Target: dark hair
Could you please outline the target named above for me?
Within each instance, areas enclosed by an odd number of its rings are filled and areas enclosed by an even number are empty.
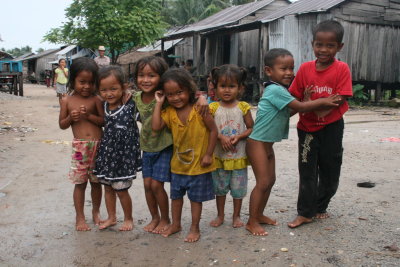
[[[61,58],[58,60],[58,64],[60,64],[60,63],[63,59],[66,63],[66,59],[65,58]]]
[[[247,73],[246,69],[242,67],[238,67],[237,65],[230,64],[226,64],[221,66],[213,68],[210,75],[211,75],[211,79],[214,86],[217,87],[218,82],[221,77],[225,77],[234,78],[237,82],[239,86],[244,86],[247,77]]]
[[[110,65],[108,66],[102,67],[99,71],[98,82],[98,86],[96,87],[99,87],[100,83],[101,80],[105,79],[110,76],[114,76],[119,84],[120,84],[123,89],[126,82],[126,78],[124,73],[121,67],[116,65]]]
[[[149,65],[151,69],[155,72],[161,77],[166,70],[168,69],[168,65],[165,60],[161,57],[153,56],[150,56],[142,58],[140,60],[136,62],[134,69],[133,75],[135,83],[137,87],[137,80],[139,71],[143,69],[146,65]]]
[[[275,63],[276,58],[283,56],[289,56],[293,57],[292,53],[289,51],[285,49],[281,48],[274,48],[268,51],[267,52],[264,57],[264,65],[272,68]]]
[[[312,31],[313,37],[313,41],[314,41],[318,32],[333,32],[336,36],[336,40],[340,45],[342,42],[344,33],[344,29],[342,25],[337,21],[331,20],[327,20],[323,21],[314,26]]]
[[[74,60],[70,67],[68,84],[67,82],[68,92],[70,93],[74,90],[75,80],[78,75],[83,71],[86,71],[92,73],[92,78],[95,83],[94,83],[97,88],[98,74],[98,66],[94,60],[90,58],[85,57],[81,57]]]
[[[189,101],[192,105],[196,102],[196,98],[197,86],[194,81],[192,76],[191,75],[187,70],[180,68],[174,68],[168,70],[163,74],[161,78],[160,83],[161,88],[163,88],[165,83],[169,81],[173,81],[177,83],[181,89],[185,89],[189,91],[190,99],[189,97]]]

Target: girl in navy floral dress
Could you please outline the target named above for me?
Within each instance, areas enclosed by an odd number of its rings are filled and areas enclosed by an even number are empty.
[[[132,206],[132,202],[128,190],[132,184],[132,180],[136,178],[136,172],[141,171],[142,162],[139,144],[139,131],[136,122],[139,116],[135,104],[131,97],[126,104],[123,104],[123,98],[126,87],[123,71],[120,67],[114,66],[110,66],[101,69],[99,75],[99,91],[101,96],[105,101],[105,125],[103,138],[102,138],[97,156],[95,173],[100,181],[105,186],[105,199],[108,215],[108,219],[101,224],[99,228],[104,229],[117,223],[116,214],[116,194],[120,200],[124,215],[124,224],[118,229],[122,231],[129,231],[133,229]]]

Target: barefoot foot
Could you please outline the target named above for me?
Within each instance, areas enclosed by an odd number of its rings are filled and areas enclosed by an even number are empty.
[[[214,227],[218,227],[224,223],[224,216],[217,216],[215,219],[210,222],[210,226]]]
[[[133,219],[125,219],[122,225],[119,229],[119,231],[131,231],[133,228]]]
[[[170,220],[160,220],[159,224],[156,226],[152,232],[152,233],[159,234],[163,233],[169,226],[170,224]]]
[[[246,230],[248,230],[252,235],[257,236],[264,236],[268,235],[268,234],[262,226],[257,222],[248,222],[246,225]]]
[[[241,220],[239,216],[235,217],[233,217],[232,227],[235,228],[239,228],[244,226],[245,225],[242,220]]]
[[[288,223],[288,226],[291,228],[295,228],[299,226],[307,223],[311,223],[312,221],[312,219],[311,218],[307,218],[302,216],[297,216],[293,221]]]
[[[143,230],[145,230],[147,232],[153,232],[153,231],[157,226],[160,222],[160,219],[152,219],[151,222],[144,227],[143,226]]]
[[[78,219],[77,217],[76,222],[76,230],[79,231],[90,231],[91,229],[85,221],[85,219]]]
[[[197,242],[200,238],[200,232],[199,228],[195,227],[191,227],[191,228],[188,234],[184,240],[185,242],[194,243],[192,242]]]
[[[315,217],[315,218],[320,219],[326,219],[330,217],[330,214],[326,212],[324,213],[317,213]]]
[[[111,226],[113,226],[117,224],[117,222],[116,218],[108,218],[108,219],[100,223],[99,228],[100,230],[105,229]]]
[[[182,229],[180,225],[176,225],[173,224],[169,225],[165,231],[160,234],[164,237],[167,237],[173,234],[180,232]]]
[[[278,225],[277,221],[268,217],[264,215],[263,215],[258,218],[258,222],[259,224],[263,224],[274,225],[274,226]]]

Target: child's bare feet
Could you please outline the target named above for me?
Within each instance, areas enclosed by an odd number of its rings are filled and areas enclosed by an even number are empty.
[[[215,219],[210,222],[210,226],[214,227],[218,227],[224,223],[224,216],[217,216]]]
[[[311,223],[312,221],[312,219],[311,218],[307,218],[302,216],[297,216],[293,221],[288,223],[288,226],[291,228],[295,228],[299,226],[307,223]]]
[[[252,235],[259,236],[264,236],[268,235],[268,231],[267,233],[264,228],[257,222],[251,222],[249,221],[246,225],[246,230],[248,230]]]
[[[190,230],[188,234],[184,240],[186,242],[192,243],[198,241],[200,238],[200,231],[198,227],[191,226]]]
[[[116,218],[109,218],[106,220],[101,222],[99,226],[99,228],[100,230],[105,229],[111,226],[113,226],[117,224],[117,222]]]
[[[131,219],[125,219],[122,225],[119,229],[119,231],[131,231],[133,228],[133,220]]]
[[[90,231],[91,229],[86,222],[84,218],[77,218],[76,221],[76,230],[79,231]]]
[[[320,219],[326,219],[330,217],[329,213],[325,212],[326,213],[317,213],[315,217],[315,218]]]
[[[152,233],[159,234],[163,233],[169,226],[170,225],[170,221],[168,220],[160,220],[159,224],[156,226],[152,232]]]
[[[244,224],[242,220],[241,220],[239,216],[234,216],[236,217],[233,217],[232,227],[235,228],[239,228],[244,226]]]
[[[94,224],[98,226],[102,223],[103,223],[103,222],[100,217],[100,212],[98,211],[92,211],[92,216]]]
[[[264,215],[263,215],[259,217],[258,220],[259,224],[277,225],[278,225],[277,221],[268,217]]]
[[[165,231],[160,234],[164,237],[167,237],[173,234],[180,232],[182,229],[180,225],[176,225],[173,224],[169,225]]]
[[[157,226],[160,222],[160,219],[152,219],[151,222],[144,227],[143,226],[143,230],[145,230],[147,232],[153,232],[153,231]]]

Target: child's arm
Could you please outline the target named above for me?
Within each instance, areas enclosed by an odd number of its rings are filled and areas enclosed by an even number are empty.
[[[213,160],[213,153],[216,145],[218,133],[218,130],[214,120],[210,113],[206,114],[208,115],[203,116],[203,120],[206,126],[210,132],[209,136],[208,145],[205,155],[202,157],[201,161],[201,165],[202,167],[206,167],[212,164]]]
[[[80,108],[80,114],[82,118],[87,120],[100,127],[102,127],[104,124],[104,111],[103,107],[102,102],[99,98],[95,97],[93,97],[94,101],[95,101],[96,107],[97,115],[92,113],[88,113],[86,107],[87,106],[81,105]]]
[[[298,112],[307,112],[323,108],[330,108],[339,106],[339,103],[341,99],[341,96],[336,95],[332,95],[326,98],[321,98],[311,101],[303,102],[297,101],[299,100],[294,100],[288,104],[289,108]]]
[[[54,88],[56,88],[57,79],[58,75],[56,71],[58,69],[56,69],[54,73],[55,73],[54,78],[53,85],[54,83]]]
[[[251,112],[249,109],[248,111],[244,116],[244,121],[247,129],[241,134],[240,135],[236,135],[231,137],[231,141],[232,145],[236,145],[240,140],[245,139],[251,134],[253,128],[254,122],[253,118],[252,117]]]
[[[66,129],[70,127],[74,121],[79,121],[79,111],[77,110],[72,110],[70,114],[68,114],[68,98],[62,98],[61,101],[60,111],[59,118],[59,127],[62,129]]]
[[[162,93],[164,92],[160,90],[155,92],[156,105],[155,106],[152,117],[152,129],[155,131],[159,131],[164,128],[166,124],[165,123],[163,119],[161,118],[161,114],[162,106],[165,100],[165,95]]]
[[[208,102],[205,96],[204,95],[200,95],[197,100],[195,105],[196,109],[201,116],[205,116],[208,112],[209,114],[209,107]]]

